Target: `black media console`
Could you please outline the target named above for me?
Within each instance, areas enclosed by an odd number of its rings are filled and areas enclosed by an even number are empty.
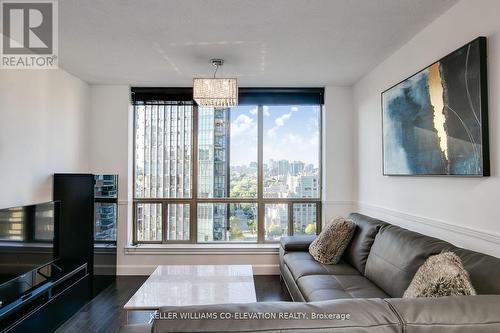
[[[20,278],[31,280],[45,280],[39,286],[29,290],[21,297],[0,308],[0,332],[19,333],[29,332],[46,333],[52,332],[88,301],[89,276],[86,264],[68,263],[57,260],[27,273]],[[14,286],[4,286],[5,290],[0,290],[0,295]],[[13,284],[22,282],[13,280]]]
[[[57,223],[53,224],[53,242],[21,242],[13,240],[2,245],[0,255],[0,263],[15,262],[11,265],[0,265],[0,276],[4,282],[0,284],[0,332],[16,333],[35,332],[39,333],[52,332],[97,294],[115,281],[116,275],[117,175],[71,174],[54,174],[53,199],[59,209],[53,209]],[[42,228],[30,227],[27,236],[34,234],[39,237],[43,237]],[[3,219],[4,224],[10,221],[17,211],[7,210]],[[28,237],[24,234],[17,237],[21,239]],[[19,271],[15,268],[29,267]],[[27,210],[21,207],[19,213]]]

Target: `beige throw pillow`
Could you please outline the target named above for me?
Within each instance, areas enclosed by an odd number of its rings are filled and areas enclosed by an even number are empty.
[[[337,264],[340,260],[344,251],[348,245],[354,233],[356,226],[355,222],[341,218],[336,218],[331,222],[309,246],[309,252],[314,259],[319,262],[325,264]]]
[[[473,287],[468,274],[458,256],[452,252],[444,252],[438,255],[430,256],[418,270],[409,286],[403,296],[404,298],[421,297],[437,297],[463,295],[475,295],[476,293]]]

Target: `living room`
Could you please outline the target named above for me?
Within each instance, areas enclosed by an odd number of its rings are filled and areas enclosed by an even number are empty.
[[[314,0],[100,1],[56,0],[30,1],[1,1],[0,125],[0,332],[306,332],[500,332],[500,250],[498,154],[500,51],[500,2],[493,0]]]

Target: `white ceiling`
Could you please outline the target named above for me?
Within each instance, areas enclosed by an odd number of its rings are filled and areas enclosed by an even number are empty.
[[[457,0],[99,0],[59,0],[59,51],[61,67],[90,83],[113,84],[127,84],[141,86],[191,86],[193,76],[206,76],[212,73],[209,58],[222,58],[226,61],[222,74],[238,77],[240,86],[324,86],[332,84],[351,85],[434,19],[454,4]]]

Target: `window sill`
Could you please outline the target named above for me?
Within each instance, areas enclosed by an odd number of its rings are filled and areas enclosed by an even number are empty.
[[[214,255],[218,254],[225,255],[275,255],[279,253],[279,243],[273,244],[226,244],[146,244],[130,245],[124,248],[125,254],[128,255],[148,255],[152,254],[171,255]]]

